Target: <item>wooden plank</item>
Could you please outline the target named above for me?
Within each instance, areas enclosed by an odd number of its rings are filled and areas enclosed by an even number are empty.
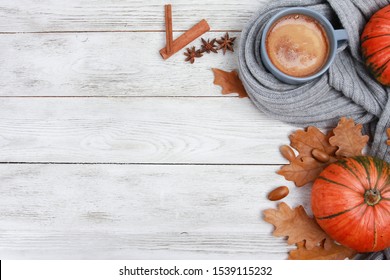
[[[7,259],[140,259],[173,259],[177,258],[194,259],[242,258],[261,259],[285,259],[288,248],[283,238],[271,237],[273,226],[263,221],[261,212],[278,204],[266,199],[267,192],[286,181],[275,173],[276,166],[191,166],[137,165],[99,165],[1,164],[0,169],[1,190],[0,217],[0,259]],[[290,186],[290,195],[284,200],[293,207],[300,203],[310,210],[310,188],[298,188]]]
[[[96,0],[92,2],[87,0],[52,1],[48,0],[33,1],[13,0],[1,0],[0,5],[0,32],[36,32],[59,31],[111,31],[164,30],[164,5],[168,1],[152,0],[133,1],[125,0]],[[233,0],[215,1],[199,0],[195,2],[190,0],[170,0],[173,6],[173,12],[174,30],[186,30],[204,17],[210,24],[212,30],[240,30],[257,9],[270,0],[245,0],[239,1]]]
[[[164,98],[3,98],[0,103],[0,162],[87,162],[132,163],[249,164],[279,164],[287,162],[279,155],[279,145],[288,143],[288,135],[294,128],[278,121],[270,119],[257,110],[249,99],[227,98],[181,98],[168,97]]]
[[[89,33],[55,34],[14,34],[0,35],[0,96],[7,96],[179,96],[212,96],[221,97],[221,87],[213,85],[213,75],[211,69],[215,67],[229,71],[237,68],[236,53],[220,54],[209,54],[199,59],[193,64],[185,63],[184,49],[166,61],[161,58],[159,51],[165,44],[164,33],[147,32],[145,33]],[[223,36],[222,32],[209,32],[202,37],[209,38]],[[190,45],[201,46],[200,39]],[[238,46],[239,39],[237,39],[236,50]],[[240,35],[233,32],[232,36]]]

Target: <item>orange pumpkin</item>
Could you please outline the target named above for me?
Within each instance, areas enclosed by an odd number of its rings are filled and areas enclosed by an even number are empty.
[[[325,168],[313,184],[311,201],[313,213],[315,218],[318,223],[328,235],[338,242],[359,252],[370,252],[382,250],[390,246],[390,165],[386,162],[376,158],[360,156],[360,157],[349,158],[343,159],[331,164]]]
[[[380,83],[386,86],[390,86],[390,5],[387,5],[372,16],[366,25],[361,36],[361,41],[362,55],[369,70]]]

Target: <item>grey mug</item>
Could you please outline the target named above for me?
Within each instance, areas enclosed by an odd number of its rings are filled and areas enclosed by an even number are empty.
[[[315,11],[307,8],[297,7],[289,8],[284,9],[273,16],[270,19],[265,26],[262,32],[261,45],[260,49],[261,55],[261,59],[265,67],[278,79],[283,82],[290,84],[299,84],[307,82],[317,78],[322,75],[328,70],[332,63],[342,42],[348,41],[348,35],[345,29],[335,30],[327,18]],[[285,74],[273,65],[267,53],[266,46],[266,39],[268,32],[274,23],[279,19],[290,14],[301,14],[306,15],[315,19],[320,23],[326,32],[329,43],[329,54],[327,60],[322,68],[317,72],[310,76],[304,77],[296,77]]]

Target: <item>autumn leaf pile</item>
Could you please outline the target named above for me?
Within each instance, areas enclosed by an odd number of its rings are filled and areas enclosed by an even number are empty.
[[[277,173],[285,177],[286,180],[294,182],[297,187],[307,186],[314,181],[325,167],[341,158],[362,155],[363,151],[367,144],[369,137],[361,134],[362,124],[356,125],[352,119],[342,118],[336,127],[327,134],[315,127],[311,126],[304,130],[300,130],[296,131],[289,136],[290,142],[290,146],[285,145],[281,147],[281,153],[287,159],[289,163],[281,168]],[[289,245],[296,244],[297,249],[290,251],[289,255],[289,259],[340,259],[351,258],[357,253],[353,250],[336,243],[322,230],[313,218],[308,216],[302,205],[293,209],[283,202],[278,205],[277,209],[269,209],[264,211],[264,220],[269,223],[273,224],[275,227],[273,235],[278,237],[285,236]]]
[[[304,130],[299,130],[293,133],[289,136],[290,142],[290,146],[298,152],[298,156],[286,158],[290,163],[282,167],[277,173],[284,176],[286,180],[294,182],[299,188],[315,180],[323,169],[330,163],[334,162],[339,158],[357,156],[362,155],[362,151],[368,141],[368,136],[361,134],[362,124],[356,125],[352,119],[342,118],[336,128],[335,128],[326,135],[317,128],[312,126]],[[329,156],[328,162],[321,162],[313,156],[313,151],[318,151]]]

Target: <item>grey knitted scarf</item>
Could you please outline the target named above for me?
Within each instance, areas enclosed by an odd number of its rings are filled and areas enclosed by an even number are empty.
[[[390,125],[390,109],[389,88],[383,87],[372,78],[363,64],[360,52],[360,35],[366,23],[373,13],[390,3],[390,0],[283,0],[281,1],[273,1],[261,9],[248,23],[242,32],[239,53],[239,71],[240,77],[251,99],[259,109],[273,118],[301,126],[314,125],[322,127],[334,127],[342,116],[353,118],[356,122],[364,124],[365,131],[370,134],[372,141],[369,153],[390,162],[390,149],[386,144],[386,130]],[[349,38],[349,43],[340,50],[334,62],[328,72],[321,77],[311,82],[297,86],[282,83],[266,70],[261,63],[260,52],[261,31],[270,17],[282,8],[298,6],[310,8],[324,14],[332,23],[335,28],[346,28]],[[390,255],[390,248],[384,251],[362,256],[368,259],[388,259]]]
[[[390,104],[388,96],[390,89],[382,86],[372,78],[363,64],[360,52],[360,35],[366,23],[372,14],[384,6],[390,4],[390,0],[282,0],[272,2],[261,9],[248,23],[242,32],[239,53],[239,71],[240,77],[251,99],[260,110],[274,118],[300,126],[315,125],[321,127],[335,126],[342,116],[352,118],[357,122],[365,125],[365,130],[371,137],[372,141],[369,153],[374,156],[390,161],[390,149],[386,144],[386,128],[390,127]],[[282,83],[264,68],[261,61],[259,48],[263,26],[271,16],[282,8],[297,6],[310,8],[324,14],[332,23],[335,28],[343,28],[347,30],[350,43],[342,48],[328,72],[321,77],[311,82],[297,86]]]

